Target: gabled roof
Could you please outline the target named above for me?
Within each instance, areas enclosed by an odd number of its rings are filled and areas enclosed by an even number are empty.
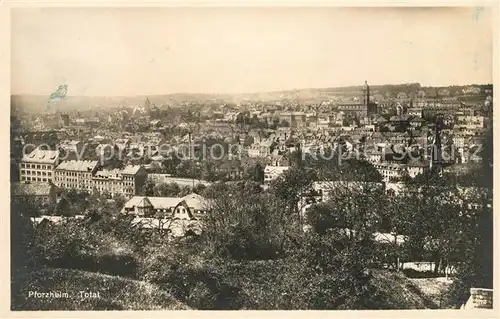
[[[155,209],[169,209],[173,208],[177,206],[184,201],[182,198],[172,197],[152,197],[138,196],[134,196],[126,203],[124,207],[128,209],[131,209],[135,207],[152,207]],[[147,204],[149,206],[143,206]]]
[[[195,193],[191,193],[183,197],[182,200],[184,200],[189,208],[191,208],[195,210],[204,210],[205,206],[205,199],[204,197],[200,195]]]
[[[55,186],[48,183],[41,183],[33,182],[31,183],[11,183],[11,196],[49,196],[54,187]]]
[[[153,206],[152,204],[147,197],[143,197],[135,206],[138,208],[152,208]]]
[[[136,166],[130,165],[128,165],[121,170],[121,174],[132,175],[136,175],[141,168],[141,166],[139,165],[134,165]]]

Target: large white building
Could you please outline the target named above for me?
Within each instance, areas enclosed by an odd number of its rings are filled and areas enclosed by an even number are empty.
[[[20,170],[20,181],[25,182],[52,182],[55,167],[59,164],[59,152],[52,150],[44,150],[39,147],[28,154],[24,154],[19,165]]]
[[[98,168],[98,161],[74,161],[65,161],[60,164],[55,170],[54,179],[54,184],[63,188],[69,188],[73,189],[84,190],[92,192],[94,184],[93,183],[93,176],[96,172]]]
[[[385,184],[381,183],[373,182],[351,181],[319,181],[312,184],[312,188],[318,196],[319,201],[328,201],[331,197],[331,193],[339,189],[341,190],[345,188],[350,189],[357,189],[355,188],[361,189],[371,187],[378,187],[383,188]]]
[[[67,161],[61,163],[55,170],[55,174],[54,184],[62,188],[74,189],[91,192],[107,193],[112,197],[119,195],[123,195],[129,198],[139,193],[147,178],[147,172],[144,167],[138,165],[134,166],[127,166],[122,169],[100,169],[97,161]]]
[[[396,181],[402,177],[407,173],[409,177],[413,178],[420,174],[425,173],[423,172],[430,167],[424,163],[399,164],[395,163],[387,162],[380,162],[372,164],[382,177],[383,182],[391,182]]]

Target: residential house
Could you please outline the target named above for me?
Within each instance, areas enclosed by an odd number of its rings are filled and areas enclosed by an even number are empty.
[[[290,168],[289,166],[275,166],[267,165],[264,170],[264,184],[268,184],[273,180],[279,177],[280,176]]]
[[[131,197],[139,193],[147,179],[147,171],[143,166],[137,165],[133,166],[129,165],[122,169],[106,169],[97,171],[93,177],[93,184],[95,189],[101,193],[107,193],[112,197],[123,195],[127,197]]]
[[[424,121],[421,117],[417,116],[414,116],[416,117],[411,118],[409,122],[410,126],[414,129],[420,129]]]
[[[126,214],[132,214],[139,217],[154,217],[161,218],[194,219],[194,217],[189,208],[186,202],[183,198],[171,197],[156,197],[134,196],[124,205],[122,212]]]
[[[152,217],[162,219],[173,219],[190,220],[197,219],[197,217],[204,217],[207,213],[207,208],[205,200],[202,196],[194,193],[192,193],[183,197],[157,197],[135,196],[130,199],[124,206],[121,213],[132,214],[139,217],[151,218]]]
[[[423,115],[423,109],[420,107],[411,107],[409,108],[408,108],[406,113],[411,116],[420,117],[424,116]]]
[[[272,139],[268,139],[260,142],[261,143],[256,143],[252,144],[248,150],[248,156],[251,157],[265,157],[269,156],[272,152],[273,146],[275,145],[273,140]]]
[[[203,218],[208,212],[208,208],[209,210],[208,204],[203,196],[200,195],[195,193],[191,193],[183,197],[182,198],[192,215],[196,218]]]
[[[312,183],[313,194],[317,195],[317,201],[326,201],[330,199],[333,191],[334,193],[336,189],[348,188],[352,189],[353,188],[357,188],[362,189],[365,187],[384,187],[384,184],[380,183],[372,182],[345,181],[344,181],[320,181]]]
[[[403,175],[406,170],[406,165],[404,164],[398,164],[385,162],[382,162],[374,164],[373,165],[381,175],[384,182],[389,182],[396,181],[403,176]]]

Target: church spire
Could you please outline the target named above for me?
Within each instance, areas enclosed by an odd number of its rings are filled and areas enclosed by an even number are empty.
[[[441,133],[444,124],[442,115],[439,114],[436,120],[434,130],[434,136],[433,141],[431,145],[431,151],[430,168],[433,172],[439,176],[442,176],[442,150]]]
[[[364,96],[364,102],[365,106],[368,106],[370,102],[370,88],[366,80],[365,79]]]

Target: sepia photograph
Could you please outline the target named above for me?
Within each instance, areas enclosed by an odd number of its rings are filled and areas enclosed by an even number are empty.
[[[493,182],[494,6],[450,7],[278,7],[209,7],[13,7],[10,11],[10,311],[188,310],[456,310],[457,316],[469,310],[493,309]]]

